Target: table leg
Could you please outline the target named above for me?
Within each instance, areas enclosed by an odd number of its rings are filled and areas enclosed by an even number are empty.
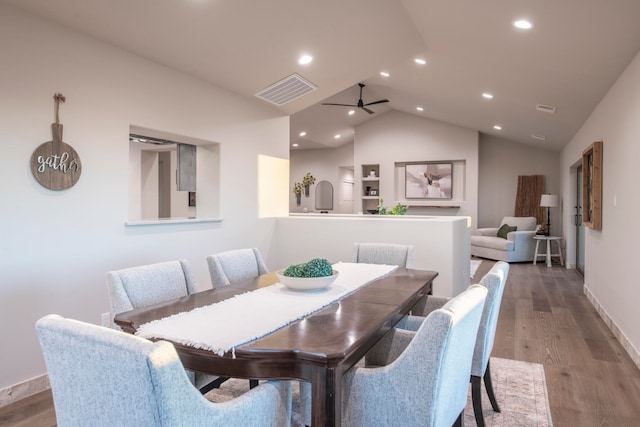
[[[537,260],[538,256],[538,252],[540,240],[536,240],[536,243],[534,255],[533,265],[536,265]]]
[[[546,241],[546,263],[547,267],[552,267],[551,258],[551,246],[550,241],[548,238]]]
[[[564,266],[562,251],[561,246],[561,240],[556,240],[558,248],[558,252],[561,266]]]
[[[342,379],[336,367],[313,367],[312,390],[312,426],[341,426],[341,385]]]

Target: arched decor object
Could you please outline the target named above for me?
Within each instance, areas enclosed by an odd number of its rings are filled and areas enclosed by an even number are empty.
[[[315,208],[316,210],[323,211],[333,210],[333,187],[330,182],[325,180],[326,181],[321,181],[316,185]]]

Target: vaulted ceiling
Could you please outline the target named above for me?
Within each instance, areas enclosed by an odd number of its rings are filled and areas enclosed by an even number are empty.
[[[291,141],[303,148],[333,147],[353,140],[354,127],[391,109],[443,121],[514,141],[559,151],[569,141],[640,48],[640,1],[634,0],[401,0],[170,0],[0,0],[156,62],[254,99],[257,93],[295,72],[318,88],[281,106],[261,101],[291,116]],[[357,103],[360,82],[364,83],[363,103],[385,98],[391,102],[371,106],[374,115],[357,108],[351,116],[348,107],[324,106],[320,102]],[[517,19],[527,19],[535,25],[529,30],[516,29],[512,24]],[[313,62],[303,66],[297,62],[302,53],[313,56]],[[555,107],[554,114],[535,109],[538,104]],[[426,64],[415,64],[414,58],[424,59]],[[493,94],[493,99],[482,98],[483,93]]]

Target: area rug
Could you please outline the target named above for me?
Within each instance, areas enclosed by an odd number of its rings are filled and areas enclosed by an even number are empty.
[[[491,358],[491,366],[494,391],[502,413],[494,412],[483,388],[483,410],[486,427],[548,427],[552,426],[543,366],[539,364],[496,358]],[[230,400],[240,395],[248,390],[249,385],[247,380],[232,379],[225,382],[220,389],[213,390],[205,395],[208,400],[216,402],[222,402]],[[293,404],[292,427],[300,427],[304,426],[299,415],[299,390],[297,381],[293,381]],[[471,398],[471,388],[469,387],[468,401],[464,414],[464,423],[467,427],[476,425]]]
[[[483,260],[471,260],[470,263],[470,278],[473,278],[482,261]]]

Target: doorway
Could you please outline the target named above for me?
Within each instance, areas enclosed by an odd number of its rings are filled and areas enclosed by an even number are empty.
[[[576,229],[575,231],[576,241],[576,269],[584,278],[585,248],[585,227],[582,221],[582,207],[583,195],[582,172],[582,167],[580,164],[577,168],[575,189],[576,189],[575,199],[576,201],[574,221]]]

